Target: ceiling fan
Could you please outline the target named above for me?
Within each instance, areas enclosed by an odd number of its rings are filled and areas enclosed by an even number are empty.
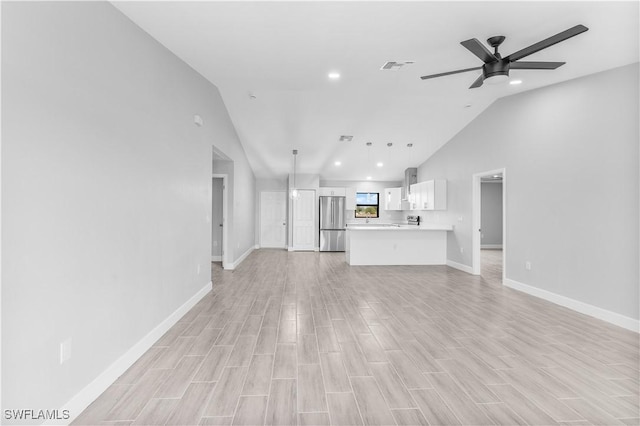
[[[490,46],[494,48],[494,53],[492,53],[479,41],[475,38],[461,42],[461,44],[484,62],[483,66],[424,76],[421,77],[422,80],[438,77],[482,69],[482,73],[469,88],[476,88],[482,86],[484,80],[489,79],[497,82],[508,79],[510,69],[527,70],[553,70],[565,64],[565,62],[535,62],[519,61],[520,59],[587,31],[587,27],[583,25],[577,25],[573,27],[509,55],[503,58],[498,52],[498,48],[505,39],[505,36],[496,36],[490,37],[487,41]]]

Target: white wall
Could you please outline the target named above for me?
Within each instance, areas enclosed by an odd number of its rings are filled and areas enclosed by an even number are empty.
[[[237,252],[254,243],[254,178],[217,89],[106,2],[2,2],[2,293],[2,384],[3,408],[55,409],[62,406],[181,305],[209,283],[211,224],[206,220],[211,211],[211,150],[214,143],[235,162],[235,208],[242,230],[237,231]],[[58,363],[59,342],[72,337],[72,358],[62,366]],[[194,113],[205,119],[203,128],[193,125]]]
[[[637,320],[639,316],[638,268],[639,202],[639,142],[638,63],[498,100],[418,168],[418,181],[444,177],[448,182],[448,210],[438,214],[456,228],[448,237],[448,259],[471,267],[472,239],[471,219],[472,207],[472,174],[506,167],[506,272],[509,279]],[[525,261],[531,261],[532,270],[525,270]],[[427,218],[437,213],[428,211]]]
[[[501,182],[482,182],[481,185],[481,247],[497,248],[497,246],[502,246],[503,240],[503,227],[502,188],[503,186]]]

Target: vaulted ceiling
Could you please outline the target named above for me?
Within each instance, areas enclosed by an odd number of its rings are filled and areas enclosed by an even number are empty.
[[[362,180],[369,176],[376,180],[401,180],[405,168],[419,165],[498,98],[636,62],[639,58],[638,2],[521,2],[450,2],[360,2],[310,2],[179,2],[147,1],[113,3],[129,18],[219,88],[256,177],[280,177],[292,171],[292,149],[298,149],[298,172],[319,174],[325,180]],[[522,80],[520,85],[505,84],[468,88],[481,72],[477,71],[421,81],[419,76],[483,65],[460,42],[474,37],[483,42],[493,35],[507,36],[499,51],[505,56],[577,24],[588,26],[589,31],[526,58],[532,61],[567,61],[565,65],[554,71],[511,70],[510,78]],[[379,70],[386,61],[415,61],[395,71]],[[338,141],[341,134],[354,136],[351,141]],[[340,79],[328,79],[329,72],[339,72]]]

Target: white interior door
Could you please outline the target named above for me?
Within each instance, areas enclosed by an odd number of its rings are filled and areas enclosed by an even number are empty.
[[[293,214],[293,225],[292,229],[293,237],[293,243],[292,245],[294,250],[315,250],[315,240],[316,232],[315,228],[316,222],[316,196],[314,190],[299,190],[299,197],[292,202],[293,206],[292,212]]]
[[[223,178],[213,178],[212,185],[212,261],[222,261],[223,236]]]
[[[286,208],[287,196],[285,191],[262,191],[260,197],[260,246],[271,248],[286,248]]]

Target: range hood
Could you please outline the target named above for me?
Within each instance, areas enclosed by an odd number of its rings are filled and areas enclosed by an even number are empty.
[[[405,171],[404,179],[401,194],[401,200],[408,200],[409,195],[411,191],[410,189],[410,185],[417,183],[417,168],[407,168]]]

